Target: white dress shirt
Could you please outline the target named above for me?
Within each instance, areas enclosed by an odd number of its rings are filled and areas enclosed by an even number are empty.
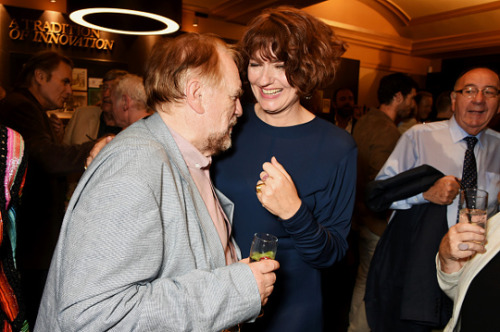
[[[401,137],[392,153],[376,177],[377,180],[383,180],[394,176],[400,173],[424,164],[431,165],[446,175],[451,175],[460,179],[462,175],[464,155],[468,144],[462,139],[468,135],[458,124],[453,116],[448,120],[437,122],[415,125],[405,132]],[[478,176],[478,188],[486,190],[489,194],[488,216],[492,216],[497,210],[497,196],[500,189],[500,133],[490,129],[486,129],[477,135],[478,141],[474,149],[477,164]],[[409,209],[413,205],[429,202],[423,198],[423,192],[410,198],[392,203],[391,209]],[[447,208],[448,225],[451,226],[457,222],[458,194],[454,201]]]

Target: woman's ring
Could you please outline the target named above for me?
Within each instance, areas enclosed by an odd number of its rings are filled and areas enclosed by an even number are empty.
[[[263,182],[262,183],[258,183],[255,188],[256,188],[256,192],[258,193],[262,193],[261,192],[262,187],[266,184]]]
[[[461,243],[458,245],[458,249],[461,251],[465,251],[469,249],[469,245],[466,243]]]

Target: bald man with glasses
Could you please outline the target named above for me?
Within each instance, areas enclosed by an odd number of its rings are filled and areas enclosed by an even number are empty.
[[[406,235],[409,242],[405,243],[409,254],[400,262],[391,262],[391,266],[397,265],[401,272],[399,289],[384,287],[384,295],[375,288],[388,283],[379,269],[391,259],[400,254],[387,251],[382,255],[378,247],[371,265],[366,297],[367,316],[372,331],[387,331],[396,327],[406,331],[429,331],[433,328],[443,327],[450,317],[450,307],[446,305],[448,299],[440,290],[436,278],[434,259],[442,236],[457,222],[458,206],[458,192],[466,183],[470,186],[485,190],[489,193],[488,216],[492,216],[495,212],[500,185],[500,133],[487,128],[488,123],[499,110],[499,98],[500,80],[497,73],[487,68],[474,68],[460,75],[451,94],[453,115],[449,120],[417,125],[408,130],[400,139],[394,150],[377,176],[376,180],[385,180],[404,172],[425,164],[430,165],[445,175],[432,184],[427,190],[402,200],[393,202],[390,208],[397,210],[389,224],[396,223],[392,228],[409,223],[411,218],[419,216],[420,220],[415,220],[415,228],[407,232],[416,232],[432,219],[432,223],[429,227],[430,233],[418,238],[412,234],[399,233],[399,240]],[[475,167],[474,179],[466,181],[464,165],[466,150]],[[420,263],[411,258],[412,252],[422,251],[422,247],[428,249],[428,255]],[[417,273],[421,273],[419,279],[420,287],[411,291],[412,283]],[[427,295],[434,290],[435,299]],[[384,234],[388,242],[395,241]],[[404,214],[407,220],[398,217]],[[428,211],[441,211],[436,214]]]

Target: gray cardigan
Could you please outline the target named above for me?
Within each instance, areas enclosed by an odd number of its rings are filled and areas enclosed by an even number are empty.
[[[239,262],[225,267],[225,256],[215,227],[178,148],[167,127],[156,112],[148,118],[139,121],[121,133],[103,149],[82,177],[67,210],[51,266],[36,324],[35,331],[217,331],[257,317],[260,309],[260,295],[254,277],[248,265]],[[221,204],[231,221],[233,204],[218,191]]]

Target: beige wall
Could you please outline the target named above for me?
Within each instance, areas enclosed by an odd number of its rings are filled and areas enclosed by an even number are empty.
[[[422,89],[425,84],[425,77],[432,66],[436,71],[441,64],[426,58],[411,56],[411,40],[400,37],[391,23],[374,10],[361,2],[353,0],[330,0],[305,8],[304,10],[327,23],[341,39],[348,43],[348,49],[344,56],[351,59],[360,60],[358,104],[376,108],[378,104],[376,93],[380,79],[387,74],[394,72],[403,72],[409,74],[415,79]]]

